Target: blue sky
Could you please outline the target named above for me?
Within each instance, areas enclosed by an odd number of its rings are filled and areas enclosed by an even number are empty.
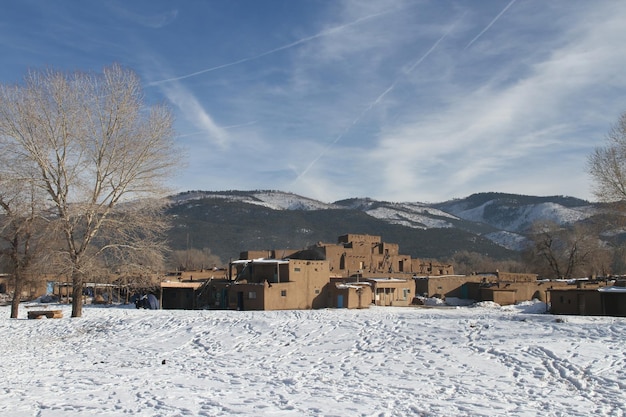
[[[176,117],[177,140],[187,153],[187,162],[172,183],[175,190],[241,190],[268,189],[288,191],[327,202],[353,197],[371,197],[379,200],[436,202],[488,191],[541,195],[568,195],[592,200],[586,162],[593,148],[604,143],[606,133],[626,107],[626,1],[553,0],[457,1],[437,0],[325,0],[101,1],[4,1],[0,18],[0,83],[18,83],[29,69],[95,70],[116,62],[135,70],[143,80],[148,103],[168,102]]]

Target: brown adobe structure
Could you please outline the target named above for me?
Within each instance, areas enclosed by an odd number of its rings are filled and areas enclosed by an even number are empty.
[[[389,306],[393,305],[404,306],[410,305],[415,294],[414,276],[421,272],[440,274],[453,272],[452,266],[416,259],[399,253],[399,245],[383,242],[380,236],[356,234],[347,234],[338,237],[337,243],[318,243],[303,250],[282,249],[264,250],[252,250],[241,252],[238,260],[230,262],[226,277],[219,279],[212,278],[199,282],[163,282],[162,287],[163,308],[182,308],[187,304],[191,308],[216,308],[220,309],[257,310],[300,309],[333,307],[364,308],[372,304]]]
[[[380,236],[360,234],[346,234],[338,237],[337,243],[325,243],[319,242],[305,250],[298,252],[298,256],[327,260],[332,277],[339,278],[353,277],[359,275],[373,277],[386,277],[390,275],[410,277],[416,274],[443,275],[450,275],[454,273],[453,265],[418,259],[414,259],[409,255],[399,254],[399,244],[383,242]]]
[[[572,288],[569,282],[538,280],[536,274],[501,272],[485,272],[468,275],[455,275],[452,265],[429,260],[416,259],[400,253],[398,244],[383,242],[380,236],[360,234],[346,234],[338,237],[336,244],[319,242],[303,250],[284,249],[244,251],[240,253],[240,259],[231,262],[222,278],[212,277],[204,281],[163,283],[162,291],[163,308],[202,308],[252,310],[306,309],[315,308],[366,308],[370,305],[391,306],[409,306],[423,297],[454,298],[477,301],[490,301],[504,305],[535,299],[549,303],[549,292],[558,288]],[[596,288],[603,283],[577,283]]]

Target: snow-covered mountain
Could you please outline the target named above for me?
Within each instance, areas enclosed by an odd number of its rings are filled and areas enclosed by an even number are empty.
[[[335,202],[333,205],[359,210],[375,218],[387,221],[391,223],[413,228],[425,229],[434,228],[444,228],[455,227],[451,220],[458,220],[458,217],[423,203],[411,202],[398,203],[377,201],[370,199],[351,199]]]
[[[190,221],[197,221],[201,216],[206,224],[220,218],[224,226],[231,224],[241,231],[239,239],[242,245],[251,243],[240,237],[248,233],[258,235],[257,240],[265,241],[266,232],[255,219],[263,219],[264,226],[273,225],[270,229],[275,247],[303,244],[306,239],[319,238],[323,240],[347,233],[401,234],[395,239],[411,242],[416,239],[429,240],[420,242],[421,247],[434,246],[440,241],[457,250],[463,250],[463,244],[469,242],[482,244],[487,241],[503,249],[518,251],[527,245],[526,235],[535,222],[547,222],[564,225],[585,221],[602,213],[603,209],[599,205],[575,198],[562,196],[540,197],[498,193],[487,193],[475,194],[468,197],[435,204],[415,202],[393,202],[379,201],[369,198],[354,198],[328,203],[286,192],[257,190],[253,191],[191,191],[172,196],[172,203],[177,216],[184,215]],[[218,230],[214,227],[206,233],[229,234],[228,229],[222,228]],[[457,247],[451,244],[456,239]],[[490,252],[494,249],[482,249]]]
[[[321,202],[316,200],[290,193],[278,191],[266,190],[268,191],[226,191],[222,192],[194,191],[185,192],[172,197],[176,203],[191,202],[203,199],[223,199],[261,206],[275,210],[321,210],[333,208],[338,208],[337,206]]]
[[[496,228],[515,233],[526,232],[536,221],[551,222],[563,225],[585,220],[600,212],[592,203],[567,197],[556,196],[552,197],[536,197],[506,194],[490,193],[472,195],[465,199],[442,203],[437,206],[449,213],[465,220],[490,224]]]

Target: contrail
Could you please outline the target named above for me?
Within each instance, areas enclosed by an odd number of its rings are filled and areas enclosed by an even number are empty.
[[[373,101],[358,115],[348,127],[331,142],[327,145],[317,157],[298,175],[294,181],[294,183],[298,181],[307,174],[310,169],[336,144],[348,133],[351,129],[355,125],[390,92],[395,88],[400,78],[399,77],[394,80],[392,84]],[[454,28],[458,22],[457,21],[432,45],[430,49],[417,60],[414,64],[410,66],[406,73],[407,75],[411,72],[425,60],[450,33]]]
[[[243,63],[255,60],[268,55],[297,46],[315,39],[329,35],[342,30],[346,28],[383,15],[397,11],[399,9],[393,9],[359,18],[351,22],[322,31],[314,35],[302,38],[293,42],[253,56],[244,58],[228,63],[194,72],[184,75],[152,82],[147,84],[148,86],[152,86],[193,77],[198,75],[233,66]]]
[[[517,0],[512,0],[481,32],[468,43],[464,50],[468,48],[477,40],[488,30],[516,1]]]

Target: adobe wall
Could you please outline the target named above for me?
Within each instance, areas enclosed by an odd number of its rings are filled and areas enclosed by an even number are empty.
[[[331,283],[329,286],[329,296],[330,300],[328,306],[332,308],[344,308],[353,309],[368,308],[372,301],[372,291],[370,285],[362,285],[358,286],[354,285],[344,285]],[[341,302],[339,301],[339,297],[341,297]]]
[[[254,283],[242,283],[233,285],[229,289],[229,308],[246,311],[249,310],[263,310],[265,301],[265,292],[268,284]]]
[[[482,292],[483,288],[494,290],[513,291],[515,295],[514,302],[529,301],[535,299],[545,302],[549,301],[547,292],[552,289],[572,289],[573,285],[565,281],[527,281],[528,278],[532,278],[535,274],[518,274],[504,275],[508,278],[517,280],[517,282],[502,282],[494,275],[479,274],[481,275],[467,275],[437,276],[419,277],[415,279],[415,289],[417,295],[422,296],[443,298],[448,297],[467,298],[467,299],[496,301],[490,295],[486,300]],[[597,288],[603,283],[587,282],[577,282],[574,287]],[[502,301],[509,302],[508,295]]]
[[[372,300],[375,305],[384,306],[407,306],[411,305],[414,295],[414,284],[411,279],[405,280],[393,278],[388,280],[374,279],[369,279],[365,278],[363,281],[369,282],[372,287]]]
[[[341,245],[332,244],[328,245],[323,246],[325,258],[329,264],[329,269],[331,273],[341,273],[340,264],[341,255],[345,252],[345,248]]]
[[[372,254],[371,256],[370,267],[366,269],[370,272],[383,272],[387,273],[402,272],[413,273],[411,256],[405,255],[390,255]]]
[[[519,273],[501,272],[497,271],[497,276],[500,281],[509,282],[533,282],[537,281],[537,274],[525,273]]]
[[[250,250],[246,251],[240,252],[239,260],[251,259],[271,259],[273,255],[273,251],[271,250]]]
[[[369,271],[371,259],[371,254],[367,253],[347,253],[340,261],[340,269],[344,276],[349,276],[357,273],[360,271]]]
[[[409,255],[400,254],[399,244],[394,243],[382,242],[381,237],[377,236],[357,234],[347,234],[338,237],[338,244],[331,244],[319,242],[309,248],[323,255],[329,263],[329,269],[333,276],[349,277],[359,273],[423,273],[429,275],[441,275],[454,273],[452,265],[414,259]]]
[[[517,295],[515,290],[502,290],[491,288],[481,288],[481,301],[491,301],[496,303],[500,305],[511,305],[515,304],[517,299]]]
[[[171,284],[169,283],[163,283],[161,288],[160,301],[160,309],[196,309],[196,287],[192,285],[170,285],[164,286],[163,284]]]
[[[537,299],[543,302],[549,302],[549,296],[548,292],[553,289],[563,289],[584,288],[595,289],[605,285],[605,283],[594,281],[577,281],[576,283],[572,284],[566,281],[555,281],[543,281],[521,282],[507,283],[503,284],[505,288],[515,289],[517,292],[517,302]]]
[[[381,237],[372,235],[360,234],[346,234],[338,237],[338,243],[342,243],[361,242],[371,244],[381,243]]]
[[[419,275],[427,275],[431,276],[446,275],[454,275],[454,270],[453,265],[440,263],[439,262],[427,261],[419,259],[412,259],[411,264],[412,272]]]
[[[553,314],[580,315],[603,315],[602,308],[601,295],[599,291],[592,289],[556,289],[549,292],[550,304],[550,312]]]
[[[399,254],[399,244],[394,243],[382,242],[371,249],[374,254],[378,248],[378,253],[384,255],[394,256]]]
[[[266,285],[264,294],[265,310],[301,309],[322,308],[326,307],[328,295],[326,286],[329,282],[329,274],[328,261],[289,260],[289,282],[284,282],[270,285]]]
[[[466,284],[474,283],[479,284],[484,277],[475,275],[449,275],[447,276],[437,276],[419,277],[415,279],[415,284],[416,294],[420,296],[444,298],[449,297],[478,299],[479,294],[476,286],[467,285],[463,287]]]
[[[600,293],[603,310],[603,314],[613,316],[622,317],[626,317],[626,293],[622,292],[605,292]]]
[[[227,274],[227,270],[223,268],[214,270],[210,268],[208,269],[185,271],[179,271],[172,277],[176,278],[180,281],[185,281],[204,280],[213,278],[214,279],[221,279],[226,278]]]

